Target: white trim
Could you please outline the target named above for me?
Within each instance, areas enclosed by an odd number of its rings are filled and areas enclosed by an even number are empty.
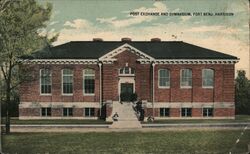
[[[154,111],[155,105],[154,107],[155,99],[155,63],[154,62],[150,65],[152,65],[152,85],[153,83],[152,88],[152,114],[154,115],[150,115],[154,117],[155,113],[155,109]]]
[[[142,58],[140,59],[144,59],[152,61],[154,60],[154,58],[139,50],[132,46],[127,43],[126,43],[121,46],[107,53],[99,58],[100,61],[111,60],[116,60],[113,58],[111,58],[123,52],[124,51],[128,50],[133,53],[140,57]]]
[[[235,108],[235,103],[233,102],[191,102],[193,103],[189,102],[154,102],[154,107],[157,108],[179,108],[184,107],[199,108],[203,108],[201,107],[208,108],[210,107],[215,108]],[[144,105],[148,108],[152,108],[152,102],[148,102]]]
[[[102,113],[102,109],[101,111],[102,105],[102,63],[99,62],[98,64],[99,68],[99,100],[100,108],[99,106],[100,110],[99,115],[101,118]]]
[[[84,119],[88,120],[86,119],[91,120],[96,120],[99,118],[97,117],[80,117],[68,116],[70,117],[62,116],[63,117],[59,116],[55,116],[57,117],[53,116],[48,117],[34,116],[19,116],[19,119],[22,120],[38,119]]]
[[[170,75],[171,77],[171,73],[169,69],[160,68],[159,70],[158,68],[158,88],[161,89],[169,89],[171,85],[170,86],[171,81],[170,83],[171,80]],[[164,70],[168,71],[169,75],[167,78],[169,78],[169,85],[167,86],[160,86],[160,70]]]
[[[22,60],[18,60],[25,64],[96,64],[98,63],[98,59],[30,59],[32,60],[28,59],[24,59]]]
[[[181,120],[188,119],[186,120],[191,119],[235,119],[235,117],[234,116],[222,117],[217,117],[219,116],[213,117],[203,117],[202,115],[199,117],[154,117],[155,120],[165,120],[170,119],[168,120],[173,119],[183,119]],[[145,116],[144,121],[146,121],[148,117],[146,117]]]
[[[238,60],[240,59],[235,60],[237,59],[156,59],[153,61],[157,64],[234,64],[240,61]],[[138,61],[142,61],[142,62],[144,61],[139,59]]]
[[[90,107],[99,108],[100,106],[99,107],[99,102],[20,102],[19,107],[20,108],[35,108],[48,107],[57,108],[68,107],[79,108]]]

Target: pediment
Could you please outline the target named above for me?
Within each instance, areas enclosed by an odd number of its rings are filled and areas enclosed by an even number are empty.
[[[125,51],[128,51],[138,56],[140,60],[154,61],[152,60],[154,60],[154,58],[143,52],[130,45],[126,43],[125,44],[107,53],[101,57],[100,56],[99,61],[116,61],[116,60],[115,56]]]

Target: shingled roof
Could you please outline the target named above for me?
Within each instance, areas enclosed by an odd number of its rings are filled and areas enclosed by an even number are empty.
[[[97,59],[111,51],[127,43],[128,44],[139,50],[156,59],[237,59],[237,57],[219,52],[194,45],[180,41],[162,41],[158,42],[142,41],[133,41],[129,42],[115,41],[73,41],[67,43],[39,51],[34,53],[30,56],[22,57],[24,59]]]

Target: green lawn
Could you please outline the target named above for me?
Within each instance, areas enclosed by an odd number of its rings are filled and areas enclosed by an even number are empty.
[[[241,130],[210,130],[202,131],[194,130],[192,131],[173,131],[151,132],[128,132],[90,133],[16,133],[9,135],[3,135],[3,151],[6,153],[30,154],[43,153],[63,153],[67,154],[69,153],[76,154],[93,153],[97,154],[102,153],[133,153],[137,154],[144,153],[195,153],[199,154],[214,153],[228,153],[233,146],[232,153],[242,153],[247,151],[247,144],[250,144],[250,130],[246,130],[240,141],[235,147],[234,144],[237,139],[241,135]]]
[[[235,119],[172,119],[156,120],[153,122],[142,122],[145,123],[231,123],[246,122],[250,122],[250,115],[236,115]]]
[[[40,120],[19,120],[19,119],[15,117],[14,119],[12,116],[11,120],[11,124],[109,124],[112,122],[107,122],[103,120],[86,120],[70,119],[52,119],[46,120],[48,119]],[[5,119],[3,117],[2,121],[3,125],[5,123]]]

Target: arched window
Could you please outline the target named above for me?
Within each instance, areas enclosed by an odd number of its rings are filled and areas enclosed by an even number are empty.
[[[203,69],[202,72],[202,87],[208,88],[212,88],[214,84],[214,70],[210,69]]]
[[[170,71],[166,69],[160,69],[158,72],[158,84],[159,88],[166,88],[170,86]]]
[[[192,87],[192,70],[190,69],[181,69],[181,82],[180,80],[181,84],[180,82],[181,87],[185,88],[189,88]]]
[[[133,68],[127,67],[123,67],[125,68],[121,68],[119,71],[119,74],[122,75],[134,75],[135,73],[135,69]]]
[[[95,71],[92,69],[85,69],[83,72],[83,86],[84,94],[94,94],[95,92]]]
[[[69,69],[63,69],[62,72],[62,77],[63,83],[62,81],[63,86],[62,84],[63,90],[63,94],[72,94],[73,92],[73,70]]]
[[[51,71],[48,69],[41,69],[40,72],[40,93],[43,94],[51,94],[51,90],[52,80]]]

